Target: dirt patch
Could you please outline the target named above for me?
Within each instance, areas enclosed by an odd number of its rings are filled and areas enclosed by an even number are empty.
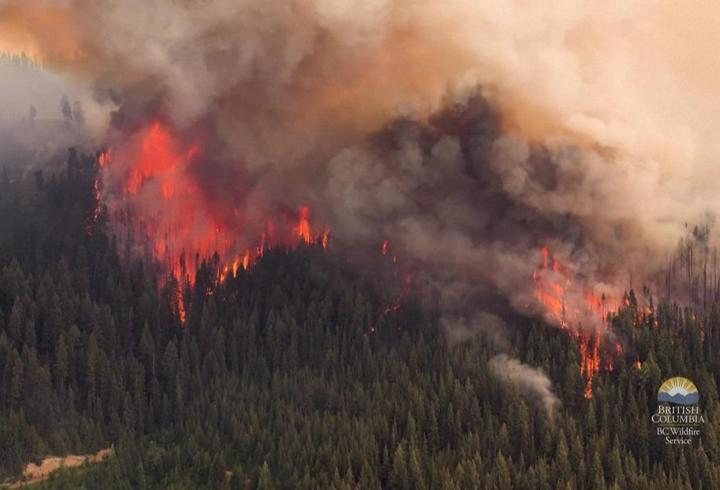
[[[5,484],[4,488],[18,488],[25,485],[33,484],[48,478],[51,473],[61,468],[67,468],[76,467],[86,463],[91,464],[103,461],[112,455],[112,448],[100,449],[96,454],[80,455],[67,455],[63,457],[49,456],[42,460],[41,464],[31,463],[27,464],[20,479]]]

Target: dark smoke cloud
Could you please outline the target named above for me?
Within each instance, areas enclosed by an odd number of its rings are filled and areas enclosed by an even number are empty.
[[[540,248],[547,244],[568,264],[573,276],[592,286],[597,294],[619,295],[614,284],[626,281],[628,277],[616,277],[613,271],[624,271],[624,265],[635,244],[627,243],[624,258],[613,255],[617,234],[608,238],[596,233],[597,215],[588,220],[581,202],[592,198],[583,195],[582,183],[588,171],[583,165],[588,152],[570,148],[554,151],[502,133],[500,116],[484,97],[477,95],[424,121],[401,120],[369,138],[367,142],[341,151],[327,163],[327,184],[318,208],[326,210],[338,240],[370,247],[381,237],[387,240],[444,311],[463,312],[498,303],[498,296],[506,299],[513,308],[527,312],[537,311],[532,274],[541,265]],[[613,229],[634,228],[623,217],[604,216],[601,225]],[[576,298],[568,297],[568,307],[584,308],[581,287]],[[643,234],[636,228],[632,240],[642,248]]]
[[[548,245],[575,285],[565,296],[566,308],[582,313],[585,289],[617,299],[632,277],[639,281],[650,278],[682,231],[682,223],[695,221],[702,210],[720,210],[716,189],[720,100],[716,94],[719,70],[696,70],[697,66],[716,66],[718,6],[705,0],[679,12],[672,1],[590,3],[564,0],[548,10],[546,2],[372,0],[360,3],[342,0],[250,1],[137,0],[11,0],[0,3],[0,50],[25,51],[83,88],[71,97],[82,101],[85,133],[102,132],[120,160],[138,145],[137,129],[152,120],[164,120],[179,141],[202,141],[203,155],[182,168],[202,197],[196,208],[199,222],[221,215],[222,224],[242,237],[252,236],[267,218],[310,203],[316,220],[331,225],[336,244],[361,257],[385,239],[427,299],[441,310],[450,340],[456,342],[511,311],[541,315],[556,322],[536,299],[532,275],[542,264],[539,247]],[[130,203],[139,208],[162,213],[151,184]],[[98,115],[119,106],[110,121]],[[108,189],[115,184],[113,170],[107,170]]]

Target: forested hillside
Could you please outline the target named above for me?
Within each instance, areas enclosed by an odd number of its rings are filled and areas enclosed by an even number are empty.
[[[20,474],[24,464],[50,454],[89,453],[113,445],[115,454],[105,463],[65,473],[39,484],[38,488],[278,488],[395,489],[716,488],[720,487],[720,408],[717,401],[720,376],[720,311],[715,304],[704,314],[663,302],[649,309],[641,308],[630,290],[625,306],[611,321],[623,347],[610,370],[602,370],[594,380],[593,398],[585,400],[577,345],[568,333],[531,319],[514,322],[508,334],[514,357],[546,371],[562,404],[551,417],[516,387],[493,376],[487,361],[498,352],[481,337],[450,346],[433,312],[409,296],[397,310],[384,313],[390,298],[342,260],[342,251],[304,245],[292,252],[277,248],[265,254],[254,267],[218,284],[214,260],[205,262],[192,289],[182,291],[190,307],[184,324],[178,319],[173,280],[163,281],[139,262],[128,264],[105,228],[104,217],[95,218],[94,159],[70,154],[65,171],[0,184],[0,480]],[[707,421],[693,446],[667,446],[655,435],[651,419],[661,381],[679,374],[696,382]]]

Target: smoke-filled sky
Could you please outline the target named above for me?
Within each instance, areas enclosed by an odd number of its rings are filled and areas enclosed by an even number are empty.
[[[588,240],[613,255],[624,254],[629,267],[640,267],[637,258],[675,243],[683,225],[720,206],[714,186],[720,143],[715,136],[720,128],[720,61],[714,53],[719,43],[720,8],[708,0],[682,5],[669,0],[595,3],[569,0],[554,3],[534,2],[374,0],[360,3],[340,0],[300,0],[282,3],[261,1],[5,0],[0,3],[0,51],[25,52],[45,68],[3,75],[2,106],[22,118],[32,103],[48,113],[53,98],[70,93],[92,115],[88,130],[109,140],[110,111],[119,108],[125,121],[163,116],[181,131],[201,123],[213,133],[214,158],[242,168],[251,184],[263,192],[281,192],[284,198],[310,200],[332,207],[337,230],[368,236],[390,217],[394,228],[403,212],[392,208],[413,195],[419,183],[400,167],[418,165],[426,170],[428,160],[403,142],[405,154],[383,155],[383,169],[374,169],[378,155],[367,155],[368,135],[382,131],[401,117],[421,124],[437,112],[466,102],[480,91],[496,110],[500,132],[481,136],[495,140],[484,150],[499,184],[511,200],[547,215],[571,214],[581,221]],[[557,182],[551,193],[538,181],[538,165],[531,157],[535,145],[544,147]],[[450,156],[459,142],[457,134],[436,140],[435,160]],[[446,188],[434,196],[446,208],[461,207]],[[37,90],[39,77],[47,80],[48,90]]]
[[[720,211],[720,195],[715,191],[720,153],[720,58],[715,54],[720,44],[720,7],[711,0],[680,3],[670,0],[609,1],[379,0],[297,0],[277,3],[264,0],[0,0],[0,51],[27,53],[44,67],[2,78],[1,106],[24,118],[27,107],[52,94],[70,93],[88,109],[87,135],[127,156],[137,142],[136,128],[144,121],[162,119],[185,141],[203,141],[203,154],[183,169],[204,194],[209,222],[221,207],[223,226],[240,230],[280,208],[311,204],[315,218],[331,226],[337,242],[371,247],[386,238],[451,318],[472,318],[470,304],[482,310],[482,298],[504,296],[515,310],[532,309],[536,298],[531,272],[541,266],[538,247],[548,244],[564,265],[561,279],[579,280],[599,293],[617,297],[631,275],[649,274],[683,232],[683,224]],[[43,95],[32,89],[35,77],[49,77],[51,90]],[[158,194],[149,187],[131,198],[143,207]],[[581,289],[564,298],[569,304],[580,303]]]
[[[597,170],[598,177],[625,197],[604,202],[606,213],[641,215],[648,221],[690,220],[702,206],[718,206],[712,187],[720,144],[714,136],[719,128],[720,61],[715,54],[719,41],[720,8],[710,0],[681,4],[670,0],[590,2],[571,0],[556,2],[549,9],[545,1],[444,1],[374,0],[360,3],[340,0],[266,1],[165,1],[5,0],[0,3],[0,50],[28,53],[50,69],[72,76],[83,87],[91,81],[98,92],[111,88],[125,97],[125,104],[141,104],[160,96],[165,111],[181,126],[210,114],[226,144],[250,166],[291,165],[321,149],[351,142],[400,115],[424,116],[481,84],[502,110],[504,125],[534,141],[570,141],[584,147],[607,149],[614,156]],[[612,194],[613,189],[599,189],[602,194]]]

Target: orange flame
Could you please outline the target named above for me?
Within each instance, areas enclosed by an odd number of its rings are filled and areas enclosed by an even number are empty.
[[[203,156],[200,142],[177,137],[169,125],[156,121],[129,136],[111,152],[101,152],[98,157],[99,177],[96,187],[96,198],[107,201],[113,225],[120,228],[119,237],[137,237],[146,250],[138,250],[137,243],[130,243],[128,248],[164,266],[168,277],[171,273],[183,285],[194,286],[196,271],[203,261],[217,255],[217,281],[221,282],[238,273],[240,267],[247,271],[269,249],[279,245],[295,248],[298,244],[321,244],[323,248],[329,247],[330,229],[314,230],[310,220],[311,208],[304,204],[290,212],[279,212],[277,216],[261,219],[248,226],[247,215],[242,208],[227,209],[217,204],[196,182],[196,169]],[[185,319],[187,306],[182,301],[182,294],[177,293],[178,315]],[[107,185],[101,187],[100,177]]]
[[[588,399],[592,397],[592,380],[601,367],[600,346],[609,327],[605,320],[614,303],[604,295],[597,296],[592,289],[582,285],[582,282],[572,269],[561,262],[546,245],[540,248],[541,266],[533,271],[534,295],[539,304],[543,306],[546,318],[571,334],[578,343],[580,358],[580,372],[586,380],[584,395]],[[612,371],[613,365],[611,358],[604,363],[607,369]],[[590,336],[581,329],[583,323],[590,328]],[[619,343],[615,343],[616,352],[621,352],[622,348]]]
[[[101,151],[97,157],[97,162],[99,170],[94,178],[93,190],[95,201],[95,208],[92,217],[92,221],[97,221],[101,214],[102,202],[102,191],[101,186],[100,171],[107,165],[109,157],[109,151]]]
[[[309,221],[308,222],[309,214],[309,208],[306,206],[301,206],[299,210],[298,222],[295,228],[295,231],[298,237],[299,238],[306,243],[309,244],[311,240],[311,235]]]
[[[181,324],[184,324],[186,320],[186,310],[182,293],[182,289],[179,283],[176,293],[176,297],[178,314]]]

